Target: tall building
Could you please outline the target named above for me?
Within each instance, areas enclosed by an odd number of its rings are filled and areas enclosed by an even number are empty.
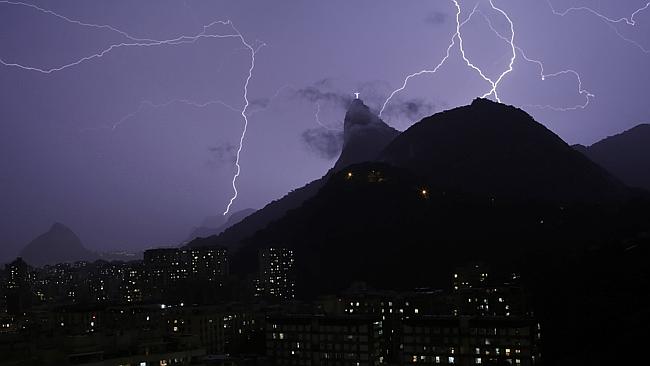
[[[18,314],[32,305],[34,299],[33,292],[34,273],[32,268],[20,258],[18,258],[5,266],[6,277],[6,281],[4,285],[5,289],[5,298],[7,310],[10,314]]]
[[[143,300],[145,280],[144,266],[138,262],[134,262],[123,266],[122,273],[120,291],[120,300],[124,303],[138,303]]]
[[[270,247],[260,250],[258,255],[259,261],[259,277],[257,281],[256,292],[257,296],[281,299],[293,299],[295,295],[294,258],[294,254],[293,249]]]
[[[229,270],[227,254],[227,249],[220,247],[199,247],[195,248],[168,248],[147,250],[144,254],[144,271],[147,275],[147,281],[146,296],[154,300],[172,299],[174,301],[193,296],[204,295],[203,292],[215,290],[222,287]],[[191,281],[193,289],[187,286]],[[199,292],[191,290],[202,290]]]

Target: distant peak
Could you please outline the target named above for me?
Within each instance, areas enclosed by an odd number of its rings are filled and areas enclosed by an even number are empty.
[[[471,107],[494,107],[498,106],[505,107],[506,105],[502,103],[494,101],[490,99],[484,98],[476,98],[471,102]]]
[[[344,122],[343,147],[341,154],[334,167],[335,171],[352,164],[369,161],[373,160],[383,148],[399,134],[399,132],[385,123],[360,99],[354,99],[350,104],[346,113]]]
[[[346,113],[344,123],[344,130],[347,131],[354,126],[363,126],[371,124],[384,124],[378,116],[370,110],[370,108],[360,99],[354,99],[351,103]]]
[[[58,222],[55,222],[51,227],[49,231],[71,231],[70,228],[63,224]]]
[[[356,99],[353,99],[350,105],[350,109],[351,108],[355,106],[362,106],[367,108],[367,107],[363,101],[363,100],[359,98],[354,98]]]

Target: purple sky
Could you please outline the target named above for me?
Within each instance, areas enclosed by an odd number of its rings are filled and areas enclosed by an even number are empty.
[[[118,48],[99,58],[50,74],[0,64],[0,260],[15,256],[23,246],[57,220],[71,227],[91,250],[139,249],[181,241],[207,216],[222,213],[232,194],[233,158],[243,126],[241,115],[217,103],[199,107],[177,102],[155,107],[179,99],[202,103],[219,100],[239,109],[244,105],[243,90],[251,56],[237,39],[202,39],[190,44]],[[378,110],[391,91],[402,85],[405,75],[435,66],[442,59],[456,27],[456,9],[452,0],[204,1],[77,1],[35,1],[30,3],[86,23],[110,25],[138,38],[167,39],[200,33],[203,25],[213,21],[230,19],[249,43],[266,42],[256,55],[256,66],[249,87],[250,113],[238,184],[239,196],[231,209],[256,208],[323,174],[334,163],[332,152],[317,151],[320,145],[310,146],[305,138],[323,132],[314,115],[319,102],[321,122],[333,129],[341,128],[346,98],[358,90],[367,104]],[[522,107],[568,142],[588,144],[649,120],[650,71],[648,67],[650,43],[650,9],[629,16],[647,3],[643,0],[552,0],[557,11],[586,6],[620,23],[611,23],[586,10],[569,11],[564,17],[553,13],[546,0],[492,0],[514,21],[515,43],[529,58],[543,61],[547,75],[569,69],[580,73],[583,88],[596,95],[586,109],[561,112],[527,105],[573,106],[584,103],[573,73],[541,81],[539,66],[517,55],[513,71],[504,78],[498,89],[502,102]],[[113,31],[77,25],[30,7],[0,2],[0,60],[43,69],[65,65],[127,39]],[[465,64],[456,45],[439,73],[415,78],[388,106],[383,119],[401,131],[425,115],[467,103],[489,90],[491,86]],[[480,0],[477,14],[462,28],[466,56],[491,79],[506,70],[511,56],[511,46],[494,34],[481,14],[487,14],[496,30],[510,38],[510,27],[504,16],[491,8],[489,0]],[[464,20],[477,1],[460,1]],[[213,34],[230,31],[225,25],[208,29]]]

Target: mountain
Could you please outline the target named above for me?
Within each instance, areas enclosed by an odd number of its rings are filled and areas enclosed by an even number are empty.
[[[390,127],[378,117],[365,105],[361,99],[355,99],[347,110],[344,121],[344,142],[342,151],[335,165],[320,179],[313,181],[302,187],[292,191],[283,197],[268,204],[263,208],[248,216],[236,224],[230,227],[216,237],[201,238],[194,240],[187,245],[192,246],[200,246],[220,244],[234,249],[242,239],[249,237],[259,230],[263,229],[270,223],[283,217],[288,211],[298,208],[308,199],[316,195],[321,188],[333,174],[351,164],[372,160],[388,143],[401,133]]]
[[[625,194],[626,188],[606,171],[583,156],[522,110],[483,99],[476,99],[471,105],[454,109],[433,115],[414,125],[393,141],[380,155],[378,160],[426,176],[432,186],[500,198],[513,199],[570,201],[577,200],[598,201],[616,199]]]
[[[385,123],[364,104],[361,99],[354,99],[345,115],[344,124],[344,139],[342,151],[333,169],[335,173],[352,164],[374,160],[382,149],[401,133]]]
[[[629,190],[603,169],[573,149],[521,110],[478,99],[470,105],[425,118],[394,139],[373,161],[344,167],[329,176],[317,194],[242,242],[240,249],[233,254],[230,268],[244,278],[258,270],[257,255],[260,248],[274,246],[294,249],[297,292],[303,298],[340,293],[358,280],[385,290],[411,290],[418,287],[451,288],[450,275],[457,266],[476,261],[488,263],[493,270],[490,276],[497,278],[514,273],[521,274],[522,286],[542,328],[545,358],[549,364],[570,364],[587,360],[593,365],[620,358],[619,348],[642,339],[649,320],[648,301],[641,294],[649,286],[650,234],[650,199],[641,192]],[[609,334],[620,334],[615,347]],[[613,314],[603,321],[593,322],[603,314]]]
[[[254,272],[257,249],[277,245],[295,249],[302,268],[301,276],[314,288],[339,291],[355,279],[383,285],[432,285],[428,282],[452,270],[453,263],[474,259],[490,260],[511,265],[531,248],[564,252],[615,235],[605,231],[625,232],[617,225],[637,225],[636,206],[620,208],[632,193],[606,171],[573,149],[557,136],[519,109],[480,99],[467,106],[454,109],[423,119],[395,138],[372,161],[345,167],[329,175],[318,193],[293,210],[245,240],[233,259],[233,268]]]
[[[642,124],[620,134],[609,137],[588,147],[580,145],[573,146],[578,150],[595,162],[606,169],[628,186],[642,188],[650,191],[650,124]]]
[[[201,226],[194,229],[190,235],[189,240],[217,235],[221,233],[228,228],[238,223],[248,216],[254,213],[256,210],[250,208],[234,212],[228,216],[227,220],[223,219],[219,220],[213,216],[206,218]],[[222,217],[224,215],[218,215]]]
[[[66,226],[60,223],[55,223],[47,232],[39,236],[29,243],[21,252],[20,256],[30,265],[40,267],[47,264],[52,264],[85,260],[91,261],[96,260],[98,256],[84,247],[78,236],[70,229]]]

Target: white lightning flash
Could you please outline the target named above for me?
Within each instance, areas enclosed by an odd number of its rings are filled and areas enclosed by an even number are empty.
[[[327,125],[321,121],[320,116],[321,107],[319,102],[314,103],[316,107],[315,116],[315,120],[317,124],[326,129],[330,131],[343,131],[340,129],[334,128]]]
[[[230,20],[217,20],[203,26],[201,32],[191,35],[182,35],[169,39],[156,39],[135,37],[124,31],[109,25],[88,23],[73,19],[52,11],[27,3],[14,1],[0,0],[0,4],[25,7],[56,17],[66,22],[84,27],[108,30],[119,35],[128,41],[113,43],[98,52],[89,54],[69,63],[49,68],[45,68],[7,61],[0,56],[0,64],[9,67],[17,68],[26,71],[37,72],[43,74],[51,74],[63,71],[89,61],[101,58],[113,51],[121,48],[138,47],[149,47],[188,44],[192,44],[202,39],[220,39],[231,38],[238,39],[250,54],[250,65],[243,89],[244,106],[240,109],[232,108],[240,114],[244,121],[244,125],[239,141],[239,147],[237,151],[235,164],[236,170],[232,180],[233,194],[223,214],[226,215],[238,194],[236,183],[241,171],[240,158],[248,126],[248,120],[247,111],[250,104],[248,97],[248,89],[255,66],[255,57],[260,48],[264,47],[265,43],[260,43],[257,47],[253,47],[243,36]],[[214,101],[203,104],[186,100],[174,100],[158,105],[148,102],[141,103],[137,111],[128,114],[110,128],[114,129],[137,114],[146,106],[155,107],[160,107],[174,103],[184,103],[199,107],[217,103],[230,107],[221,101]],[[217,25],[228,26],[231,31],[223,34],[211,33],[210,29]]]
[[[467,66],[473,69],[487,82],[493,87],[481,97],[486,98],[493,94],[496,101],[501,102],[497,90],[500,83],[506,75],[512,71],[514,62],[516,58],[516,53],[514,43],[515,34],[513,22],[504,11],[494,5],[492,0],[488,0],[492,8],[500,13],[506,18],[510,25],[511,32],[511,36],[508,42],[512,49],[512,55],[507,69],[500,74],[496,81],[486,76],[482,70],[471,62],[467,57],[465,53],[463,39],[460,32],[460,25],[457,21],[457,32],[459,39],[459,47],[463,60],[466,62]],[[474,15],[477,10],[478,4],[477,2],[470,15],[470,19]],[[459,11],[461,10],[457,0],[452,0]]]
[[[452,35],[450,43],[447,48],[444,56],[438,64],[432,69],[425,69],[411,74],[406,77],[401,87],[393,91],[384,102],[381,109],[380,108],[379,117],[381,117],[388,104],[396,94],[406,89],[408,83],[412,78],[427,74],[435,74],[445,63],[450,56],[451,49],[455,46],[456,38],[460,36],[460,28],[467,22],[471,19],[471,14],[467,19],[461,23],[460,20],[461,9],[457,2],[454,0],[457,9],[456,16],[456,24],[457,22],[456,32]]]
[[[401,87],[392,92],[384,103],[380,111],[380,115],[394,96],[405,89],[410,79],[425,74],[434,74],[450,58],[450,51],[455,45],[456,38],[458,38],[459,51],[463,60],[468,67],[477,72],[482,79],[491,85],[491,89],[481,97],[486,98],[492,95],[497,102],[501,102],[498,91],[499,85],[506,76],[513,71],[518,52],[525,61],[537,64],[540,70],[541,81],[565,75],[573,75],[577,80],[578,94],[585,98],[584,103],[568,107],[561,107],[549,105],[526,105],[530,107],[547,109],[558,111],[568,111],[586,108],[595,95],[583,88],[581,76],[576,70],[569,69],[548,74],[542,61],[528,57],[524,50],[515,43],[516,34],[513,21],[505,11],[495,5],[493,0],[488,0],[491,8],[505,18],[509,24],[510,34],[506,36],[496,30],[491,21],[484,13],[477,9],[479,5],[478,1],[464,22],[460,20],[461,8],[458,0],[451,0],[456,8],[456,31],[452,37],[445,56],[436,67],[431,70],[424,70],[408,75],[405,79]],[[508,65],[502,73],[495,79],[486,76],[482,69],[474,64],[466,55],[461,29],[476,13],[480,14],[487,22],[494,34],[508,44],[511,50],[511,55]],[[636,24],[635,16],[640,12],[650,7],[650,3],[644,7],[636,11],[628,18],[623,18],[619,20],[602,17],[613,23],[625,22],[631,25]],[[575,8],[566,12],[579,10],[581,8]],[[565,15],[552,9],[558,15]]]
[[[584,97],[585,101],[584,103],[569,107],[560,107],[549,105],[530,104],[526,106],[544,109],[550,109],[556,111],[561,111],[563,112],[580,109],[585,109],[589,104],[591,100],[595,95],[582,87],[582,82],[580,74],[576,71],[572,69],[568,69],[553,73],[546,73],[544,65],[542,61],[530,58],[521,47],[515,45],[516,50],[520,53],[523,59],[529,62],[537,64],[540,70],[539,76],[543,82],[547,79],[569,74],[576,77],[578,86],[578,94]],[[511,42],[511,40],[502,35],[493,25],[489,17],[479,10],[478,12],[485,20],[492,31],[500,38],[506,42]]]
[[[504,16],[510,25],[511,32],[511,36],[508,42],[512,50],[512,55],[508,67],[499,76],[495,81],[485,75],[482,69],[477,66],[466,56],[461,29],[466,23],[472,19],[477,10],[479,3],[477,2],[469,15],[464,21],[460,22],[461,8],[458,0],[451,0],[456,8],[456,31],[453,35],[450,43],[447,48],[445,55],[439,63],[431,70],[426,69],[409,75],[406,77],[401,87],[393,91],[385,101],[380,110],[380,118],[387,105],[396,94],[404,90],[411,78],[426,74],[435,74],[444,64],[449,59],[451,50],[455,45],[457,37],[458,39],[459,50],[462,58],[468,67],[476,71],[483,80],[490,84],[491,89],[481,97],[485,98],[493,95],[498,102],[501,102],[498,93],[498,89],[499,85],[505,76],[513,71],[513,66],[516,59],[516,53],[514,41],[515,37],[514,25],[507,13],[500,8],[494,5],[493,0],[489,0],[491,8]]]
[[[246,113],[250,104],[248,97],[248,87],[252,78],[256,60],[255,58],[256,54],[260,48],[266,46],[263,42],[259,47],[254,48],[248,43],[246,41],[239,31],[233,26],[232,27],[239,35],[241,41],[250,52],[251,58],[250,66],[248,70],[248,75],[245,82],[243,96],[245,103],[241,111],[241,115],[244,121],[244,126],[240,137],[238,151],[237,149],[235,164],[236,168],[236,172],[232,179],[233,196],[231,198],[223,214],[225,216],[229,211],[231,206],[238,196],[238,192],[236,182],[241,172],[240,159],[242,149],[248,126],[248,118]]]
[[[109,125],[91,128],[82,129],[82,131],[90,131],[104,129],[112,130],[113,131],[120,127],[121,125],[134,118],[139,114],[143,112],[147,109],[159,109],[168,107],[177,104],[184,105],[196,108],[203,108],[215,105],[220,105],[238,114],[240,113],[240,110],[220,100],[213,100],[205,102],[198,102],[186,99],[172,99],[162,103],[157,103],[147,100],[140,102],[137,109],[127,114],[115,122]]]
[[[572,7],[565,10],[561,12],[556,10],[552,4],[550,0],[546,0],[552,11],[555,15],[561,16],[565,16],[572,12],[578,12],[582,11],[590,13],[596,16],[602,20],[607,22],[616,24],[624,22],[628,25],[635,26],[636,24],[635,16],[646,9],[650,8],[650,2],[647,3],[642,7],[636,10],[632,13],[630,17],[622,17],[617,19],[608,17],[597,11],[591,8],[585,6],[577,7]]]
[[[580,12],[585,12],[595,16],[609,26],[618,37],[638,48],[646,54],[650,54],[650,50],[642,45],[638,42],[623,35],[615,25],[624,24],[632,27],[637,25],[637,21],[635,18],[638,14],[650,8],[650,2],[647,2],[644,6],[637,9],[628,17],[614,18],[609,17],[589,7],[584,6],[578,7],[570,7],[563,11],[556,10],[550,0],[546,0],[553,14],[559,16],[564,17],[571,13]]]

